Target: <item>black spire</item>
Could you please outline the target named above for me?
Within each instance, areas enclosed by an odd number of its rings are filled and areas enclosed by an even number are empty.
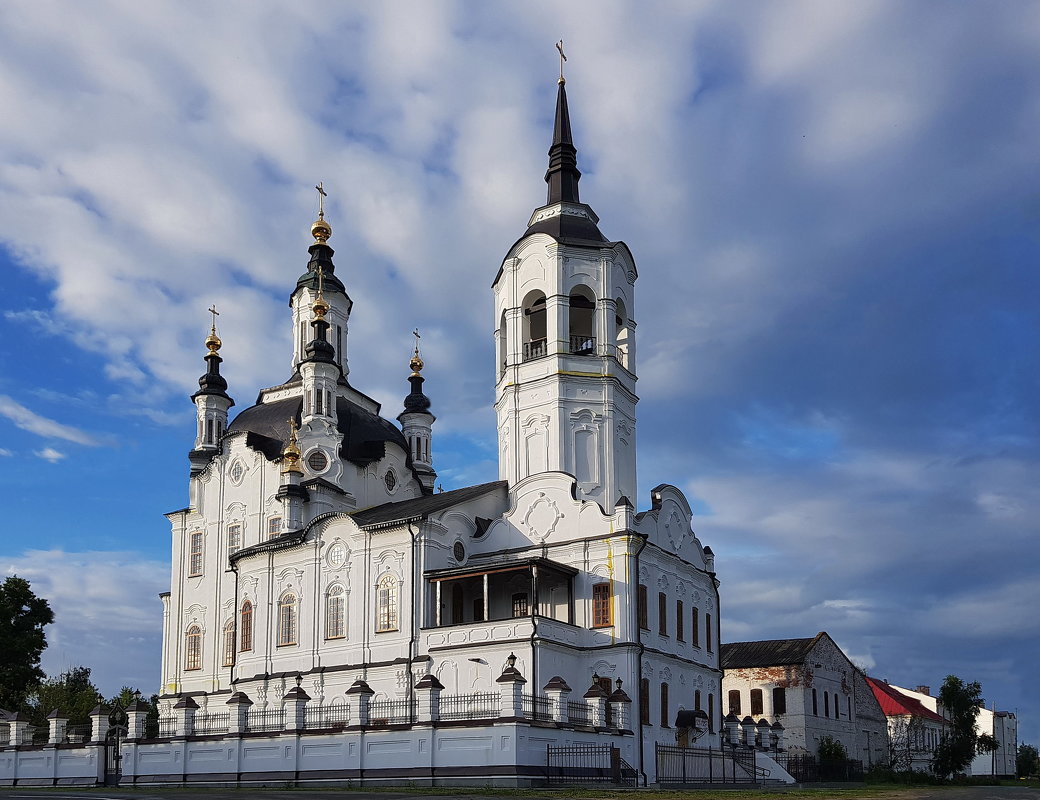
[[[207,395],[221,396],[231,402],[229,407],[234,405],[234,401],[227,393],[228,384],[226,380],[220,373],[219,366],[222,361],[218,351],[222,344],[216,333],[215,322],[205,343],[208,351],[204,358],[207,363],[207,371],[198,381],[200,388],[191,398],[193,403],[197,397]],[[215,307],[210,309],[215,321],[216,312]]]
[[[545,176],[548,187],[547,205],[563,202],[579,203],[578,183],[582,174],[577,168],[576,155],[577,151],[573,144],[565,83],[561,78],[559,84],[554,128],[553,141],[548,153],[549,157],[549,166]]]
[[[424,413],[432,416],[429,410],[431,405],[431,400],[424,394],[423,389],[424,378],[418,374],[414,373],[408,378],[411,386],[411,391],[406,397],[404,401],[404,412],[401,414],[416,413]]]

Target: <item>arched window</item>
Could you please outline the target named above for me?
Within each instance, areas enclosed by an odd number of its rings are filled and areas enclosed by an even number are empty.
[[[547,355],[547,324],[546,301],[545,295],[541,292],[532,292],[525,298],[523,313],[524,317],[523,326],[523,360],[526,361]]]
[[[398,602],[398,586],[396,578],[391,574],[385,574],[377,584],[377,611],[376,632],[397,631],[399,627]]]
[[[507,365],[508,357],[508,344],[506,315],[504,311],[501,316],[497,336],[497,350],[499,371],[499,375],[503,374]]]
[[[223,666],[233,666],[235,662],[235,630],[234,619],[226,621],[223,631],[224,656],[223,661]]]
[[[286,592],[278,601],[278,646],[293,645],[297,644],[298,614],[298,603],[297,596],[291,592]]]
[[[345,634],[344,597],[344,588],[340,585],[333,585],[328,591],[326,599],[326,639],[344,638]]]
[[[569,353],[584,355],[594,355],[596,351],[595,327],[595,297],[591,290],[584,286],[580,286],[573,289],[569,298]]]
[[[661,718],[660,723],[662,727],[669,727],[669,686],[667,682],[662,682],[660,689],[661,709]]]
[[[204,563],[204,535],[201,531],[191,532],[189,542],[190,547],[189,568],[189,577],[202,576]]]
[[[186,631],[185,650],[185,670],[198,670],[202,668],[202,633],[201,628],[197,625],[193,625]]]
[[[614,343],[616,359],[626,368],[631,370],[630,355],[632,335],[630,321],[627,315],[627,311],[624,301],[618,297],[615,303],[615,316]]]
[[[242,603],[240,611],[240,632],[239,643],[241,651],[248,651],[252,650],[253,629],[253,606],[250,600],[246,599]]]

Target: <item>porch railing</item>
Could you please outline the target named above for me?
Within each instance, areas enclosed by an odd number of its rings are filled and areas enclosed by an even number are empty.
[[[596,337],[585,335],[576,335],[572,334],[569,341],[571,354],[584,355],[594,355],[596,352]]]
[[[547,353],[547,342],[546,338],[541,338],[530,341],[523,344],[523,361],[526,361],[545,356]]]

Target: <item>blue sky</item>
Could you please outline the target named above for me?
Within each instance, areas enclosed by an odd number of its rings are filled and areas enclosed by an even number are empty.
[[[605,235],[628,242],[638,262],[640,508],[661,481],[681,486],[697,509],[696,532],[718,554],[724,640],[809,636],[824,629],[874,675],[904,685],[939,684],[948,672],[983,682],[986,699],[1022,715],[1022,741],[1040,740],[1038,581],[1038,222],[1040,218],[1040,5],[931,2],[467,3],[106,3],[41,2],[0,8],[0,292],[0,473],[10,519],[0,540],[0,565],[29,578],[57,609],[44,667],[91,666],[104,690],[158,685],[160,607],[155,595],[168,587],[169,531],[162,513],[185,505],[194,412],[188,398],[200,373],[210,303],[218,304],[226,374],[239,411],[288,374],[290,334],[286,299],[305,263],[317,181],[325,181],[338,270],[355,302],[350,331],[351,380],[396,415],[405,393],[411,328],[420,326],[435,411],[435,465],[447,489],[495,478],[491,279],[542,198],[557,68],[553,41],[567,41],[569,94],[585,200],[598,212]]]

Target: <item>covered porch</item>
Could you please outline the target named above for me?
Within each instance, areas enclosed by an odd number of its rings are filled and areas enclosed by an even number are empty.
[[[569,566],[543,558],[533,558],[520,561],[482,565],[472,564],[465,567],[427,571],[424,576],[431,592],[432,619],[427,620],[427,627],[440,627],[539,616],[570,624],[574,622],[573,578],[577,570]]]

